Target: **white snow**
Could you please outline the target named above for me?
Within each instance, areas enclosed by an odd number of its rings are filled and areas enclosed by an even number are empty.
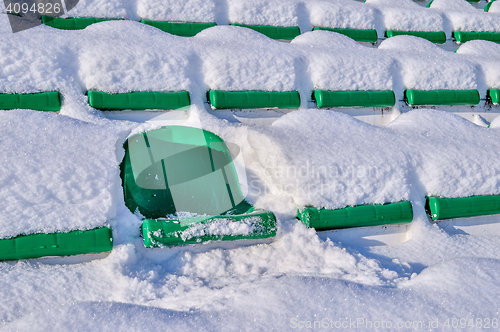
[[[381,13],[386,30],[413,31],[444,31],[444,21],[442,15],[438,12],[429,10],[417,4],[412,0],[367,0],[366,4],[375,8]]]
[[[376,27],[375,11],[369,6],[355,1],[349,0],[330,1],[326,0],[320,0],[316,1],[305,1],[304,3],[309,13],[309,20],[313,26],[332,28],[370,29],[375,29]]]
[[[479,10],[465,0],[434,0],[429,8],[432,10],[439,10],[446,18],[451,23],[452,31],[485,31],[500,32],[500,22],[498,14],[482,11],[484,10]]]
[[[487,88],[500,87],[498,45],[480,41],[467,42],[454,54],[418,38],[407,36],[389,38],[376,49],[361,46],[341,35],[323,31],[308,32],[288,44],[272,40],[249,29],[225,26],[210,28],[193,38],[175,37],[137,22],[117,21],[95,24],[82,31],[61,31],[42,26],[15,34],[7,33],[0,35],[0,92],[34,92],[58,89],[64,96],[60,115],[21,110],[0,111],[0,238],[26,233],[86,229],[107,225],[113,228],[114,249],[108,256],[93,260],[87,257],[0,262],[0,331],[177,331],[292,330],[318,323],[330,326],[355,323],[360,330],[392,330],[379,324],[415,324],[405,330],[445,330],[456,319],[475,323],[462,330],[481,330],[480,325],[498,323],[500,237],[447,233],[426,217],[423,203],[426,195],[453,197],[500,194],[500,119],[485,129],[447,111],[455,108],[421,108],[403,113],[387,127],[372,126],[337,111],[303,108],[286,112],[270,126],[245,125],[221,119],[206,110],[204,94],[209,89],[300,90],[302,99],[309,98],[312,89],[393,89],[400,100],[404,89],[479,89],[483,97]],[[137,90],[174,91],[189,90],[193,104],[184,124],[212,131],[228,142],[238,144],[247,174],[248,199],[254,206],[274,211],[278,220],[278,236],[269,243],[233,242],[146,250],[140,236],[141,219],[125,207],[118,166],[124,155],[122,145],[128,134],[170,124],[169,120],[144,123],[110,120],[88,105],[84,92],[90,88],[116,93]],[[273,1],[217,2],[149,2],[110,2],[81,2],[93,11],[108,16],[108,10],[129,17],[146,15],[152,19],[211,21],[229,21],[229,12],[247,22],[269,22],[282,12],[281,24],[323,25],[328,10],[350,20],[353,27],[380,28],[380,17],[396,19],[380,2],[357,3],[345,0],[345,13],[337,1],[279,2],[281,10],[258,13],[259,5],[272,6]],[[366,247],[323,239],[295,219],[297,209],[305,205],[339,208],[349,205],[411,200],[415,218],[409,228],[409,241],[393,246]],[[436,11],[453,23],[478,28],[491,23],[480,14],[467,12],[462,23],[451,4],[464,5],[456,1],[435,0]],[[247,232],[251,226],[220,224],[210,233]],[[304,15],[300,8],[307,8],[311,16]],[[490,219],[500,223],[498,215]],[[419,25],[426,17],[418,16]]]
[[[500,13],[500,3],[493,3],[490,7],[488,13]]]
[[[496,64],[500,61],[500,45],[496,43],[487,41],[477,40],[472,40],[460,46],[456,53],[459,54],[468,55],[471,61],[478,63],[481,67],[484,77],[478,84],[483,90],[493,88],[495,89],[500,88],[500,70]]]

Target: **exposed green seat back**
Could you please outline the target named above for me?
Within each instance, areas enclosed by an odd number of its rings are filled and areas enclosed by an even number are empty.
[[[105,227],[96,229],[84,231],[74,231],[67,233],[59,233],[41,234],[23,235],[12,238],[0,240],[0,260],[13,260],[35,258],[47,256],[67,256],[71,255],[107,252],[112,250],[113,245],[111,229]]]
[[[431,32],[425,31],[407,31],[391,30],[387,30],[385,34],[386,34],[387,39],[388,38],[400,35],[409,35],[414,36],[425,39],[434,43],[442,44],[446,42],[446,35],[444,31],[435,31]]]
[[[313,93],[313,97],[319,108],[330,107],[391,107],[395,105],[395,97],[394,92],[390,90],[384,91],[338,91],[316,90]]]
[[[300,35],[300,31],[299,27],[282,27],[278,26],[258,25],[252,25],[238,24],[234,23],[233,26],[238,26],[248,28],[256,31],[267,36],[272,39],[283,40],[291,40]]]
[[[59,29],[68,30],[77,30],[84,29],[88,26],[92,24],[105,21],[116,20],[121,20],[123,19],[111,18],[91,18],[87,17],[71,18],[65,18],[46,16],[42,16],[42,20],[43,24]]]
[[[427,197],[426,208],[432,219],[437,220],[470,217],[486,215],[499,214],[500,212],[500,195],[487,195],[483,196],[476,196],[460,198]]]
[[[407,201],[395,203],[380,205],[382,204],[352,206],[340,209],[333,210],[327,209],[319,209],[312,207],[308,207],[298,211],[298,218],[308,226],[314,228],[319,231],[356,227],[377,226],[391,224],[399,224],[410,223],[413,218],[413,213],[411,203]]]
[[[313,30],[325,30],[334,32],[342,34],[356,41],[361,42],[366,42],[373,43],[377,42],[378,36],[377,38],[377,33],[375,29],[369,29],[365,30],[361,29],[337,28],[313,27]]]
[[[464,43],[471,40],[483,40],[495,42],[500,43],[500,32],[472,32],[458,31],[454,31],[453,33],[453,37],[454,37],[457,43]]]
[[[149,109],[156,110],[173,110],[182,108],[190,105],[190,97],[188,91],[174,92],[135,92],[111,94],[92,90],[87,92],[89,99],[89,103],[92,107],[103,110],[145,110]]]
[[[409,89],[405,91],[405,99],[410,106],[427,105],[477,105],[480,101],[479,91],[475,90],[429,90],[431,91]]]
[[[0,109],[4,110],[21,109],[29,109],[41,111],[45,111],[56,112],[60,111],[61,107],[61,96],[59,92],[55,91],[48,92],[44,92],[28,94],[0,94]]]
[[[162,21],[142,20],[141,22],[144,24],[150,25],[159,29],[163,31],[174,35],[186,37],[190,37],[194,36],[205,29],[212,27],[216,25],[216,23],[208,23],[186,22],[172,22]]]
[[[210,90],[208,93],[208,98],[212,106],[217,109],[242,109],[275,108],[294,109],[300,107],[300,94],[296,91],[277,92],[263,91],[232,91]]]

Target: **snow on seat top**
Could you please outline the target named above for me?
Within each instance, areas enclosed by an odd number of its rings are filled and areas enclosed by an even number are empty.
[[[316,1],[306,1],[305,5],[309,13],[310,22],[313,26],[331,28],[371,29],[376,29],[376,24],[375,11],[370,7],[358,2],[351,0],[328,1],[324,0],[320,0]]]
[[[25,234],[39,233],[66,232],[78,229],[86,230],[106,225],[115,216],[117,189],[120,185],[116,147],[120,124],[97,125],[55,114],[24,110],[16,111],[0,111],[0,129],[2,136],[0,147],[2,154],[0,161],[0,239]]]
[[[385,40],[379,45],[379,50],[385,51],[399,62],[400,68],[396,74],[401,75],[402,83],[406,89],[435,90],[442,89],[453,90],[478,89],[477,80],[478,65],[476,63],[469,61],[466,57],[446,51],[426,40],[411,36],[397,36]]]
[[[417,4],[411,0],[367,0],[366,5],[372,6],[382,13],[384,25],[386,30],[413,31],[444,31],[444,23],[442,15],[439,12],[431,11]]]
[[[500,32],[500,16],[493,12],[485,12],[476,8],[465,0],[434,0],[429,9],[437,10],[443,14],[451,23],[454,31],[477,31]]]
[[[204,47],[198,49],[203,62],[203,70],[205,82],[209,89],[227,90],[234,91],[245,90],[290,91],[296,89],[296,81],[301,78],[296,77],[294,62],[297,55],[291,45],[273,40],[250,29],[230,26],[218,26],[204,30],[193,38],[199,46],[204,45]]]

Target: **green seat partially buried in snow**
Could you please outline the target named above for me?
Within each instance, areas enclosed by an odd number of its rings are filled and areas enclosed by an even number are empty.
[[[24,109],[28,109],[40,111],[55,112],[60,111],[61,107],[61,94],[57,91],[50,91],[46,92],[32,93],[22,94],[0,93],[0,109],[3,110]]]
[[[42,23],[45,25],[50,26],[57,29],[68,30],[79,30],[84,29],[90,25],[101,22],[105,21],[120,20],[124,20],[119,18],[104,18],[82,17],[72,17],[66,18],[47,16],[42,16]]]
[[[210,132],[195,128],[180,126],[169,126],[156,130],[137,134],[130,137],[124,144],[126,153],[121,166],[125,203],[132,212],[139,212],[143,217],[142,233],[146,247],[171,246],[221,240],[258,239],[276,236],[276,221],[273,213],[256,209],[246,202],[241,190],[231,154],[227,146],[221,138]]]
[[[413,212],[411,204],[408,200],[395,203],[351,206],[340,209],[320,209],[313,207],[307,207],[298,211],[298,219],[308,226],[314,228],[318,231],[322,231],[347,228],[360,227],[389,225],[390,224],[401,224],[410,223],[413,218]]]

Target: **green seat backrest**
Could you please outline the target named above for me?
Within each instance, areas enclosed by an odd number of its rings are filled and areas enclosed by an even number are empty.
[[[237,176],[229,150],[222,139],[213,133],[195,128],[180,126],[169,126],[161,129],[135,135],[129,138],[125,144],[126,154],[121,166],[125,200],[127,206],[133,213],[138,209],[141,214],[147,218],[157,218],[170,217],[177,214],[176,218],[182,218],[182,214],[186,212],[185,217],[189,217],[193,215],[220,215],[226,213],[242,213],[247,211],[250,206],[245,201],[240,188]]]

